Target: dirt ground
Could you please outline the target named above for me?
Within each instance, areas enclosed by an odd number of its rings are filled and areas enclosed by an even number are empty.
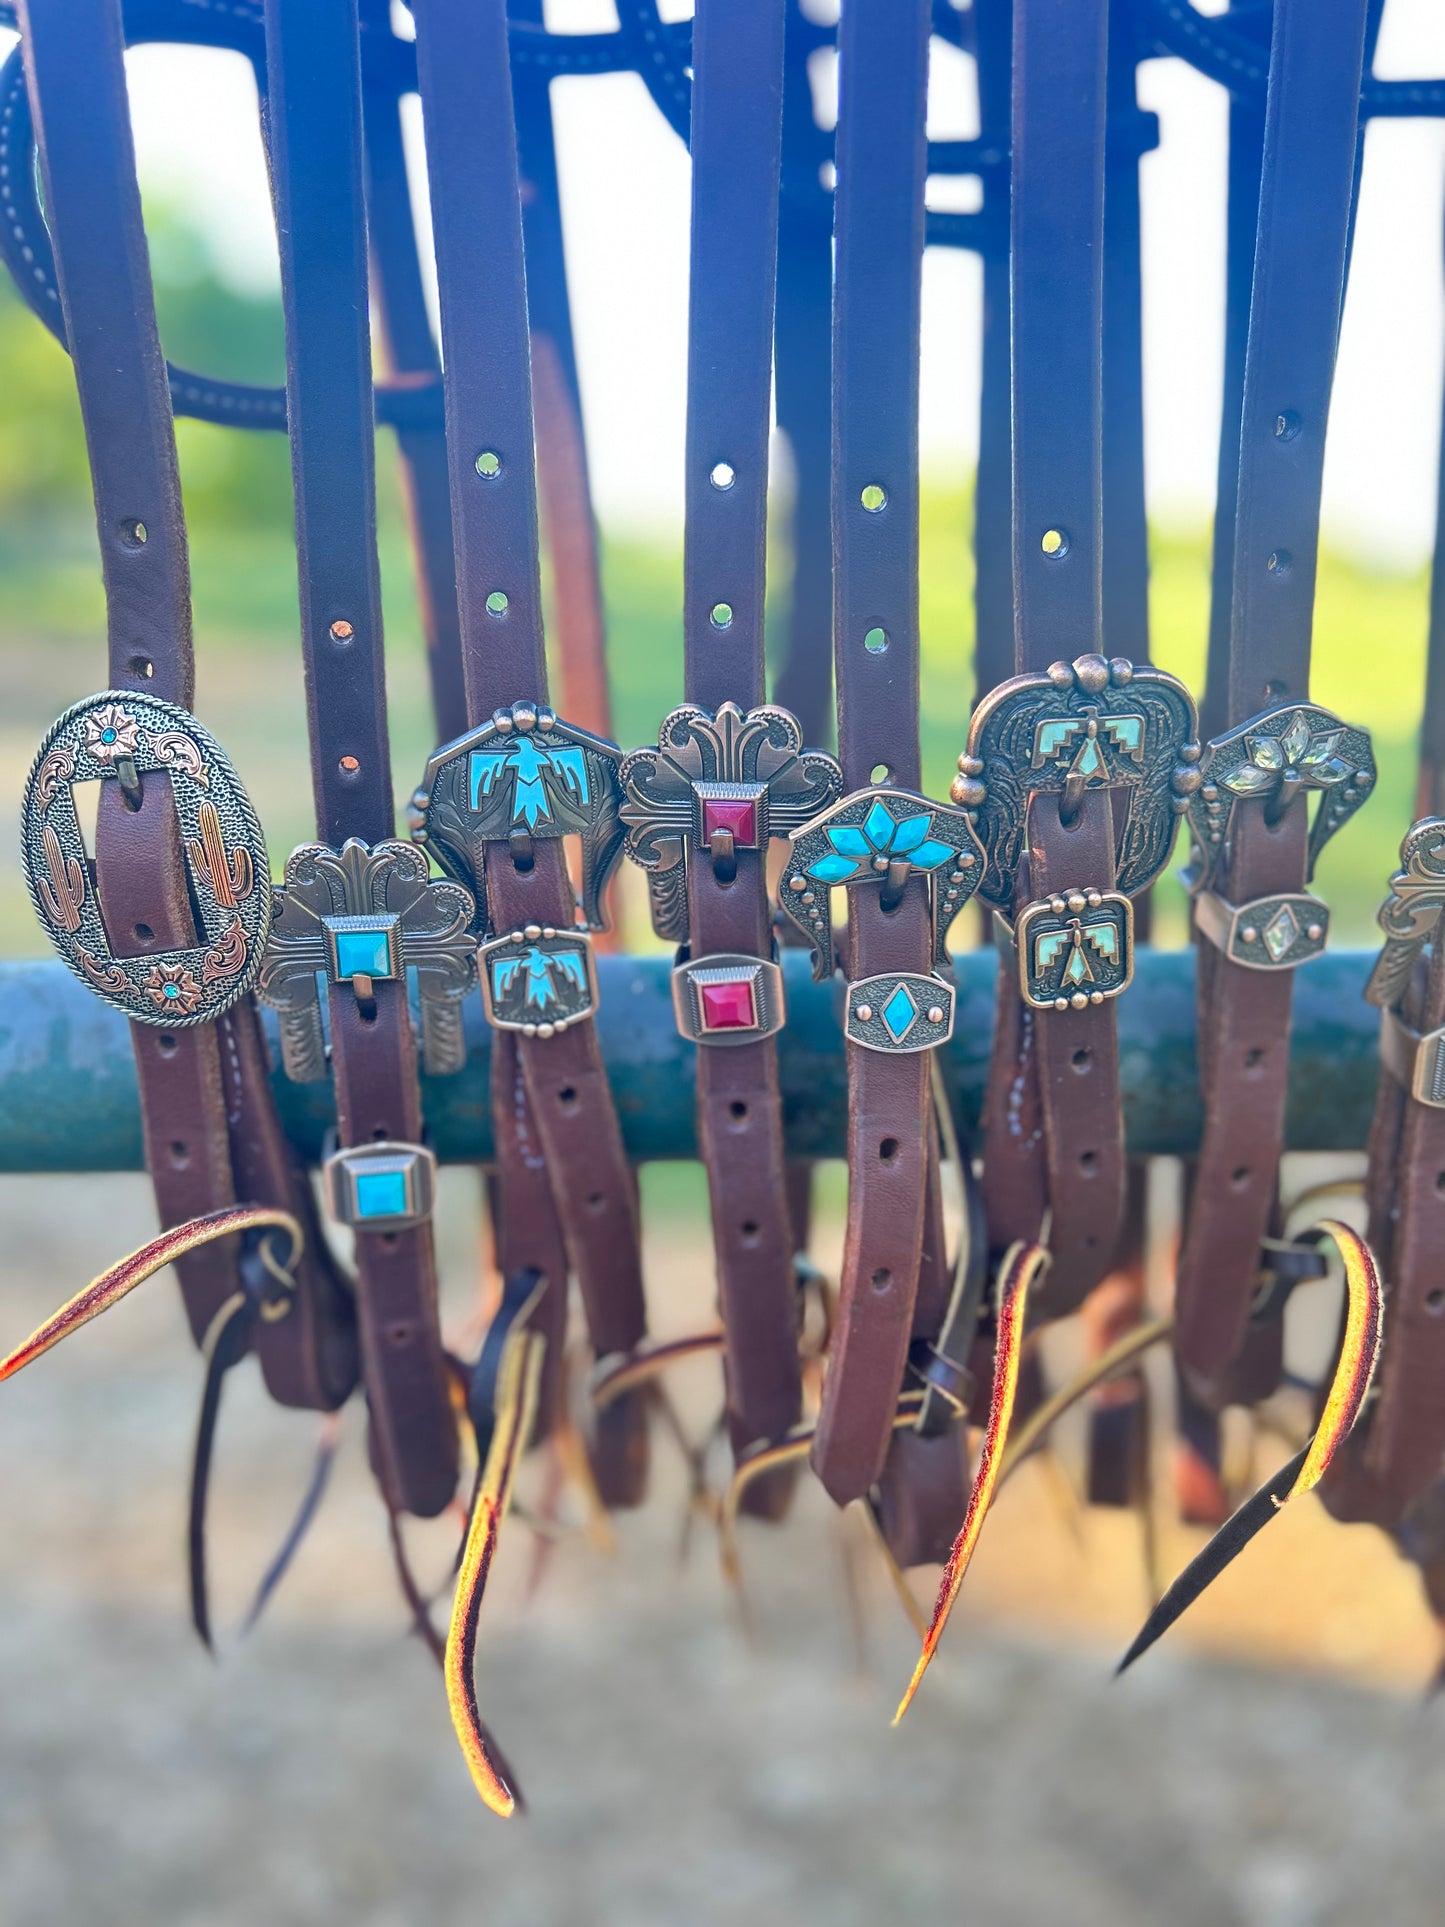
[[[1162,1650],[1117,1686],[1109,1668],[1141,1615],[1144,1589],[1135,1521],[1094,1512],[1066,1524],[1055,1484],[1029,1466],[1001,1500],[938,1664],[901,1731],[888,1718],[913,1657],[914,1639],[857,1535],[809,1490],[785,1530],[749,1527],[744,1550],[755,1637],[745,1638],[704,1531],[679,1563],[682,1466],[659,1438],[654,1499],[621,1522],[611,1558],[574,1531],[553,1546],[531,1603],[537,1541],[514,1520],[482,1623],[480,1697],[523,1782],[532,1811],[507,1827],[480,1810],[452,1740],[436,1668],[405,1628],[353,1411],[325,1510],[266,1621],[243,1646],[224,1629],[219,1665],[200,1653],[186,1626],[181,1553],[185,1472],[199,1374],[164,1277],[0,1393],[0,1927],[333,1927],[410,1927],[470,1915],[494,1927],[857,1927],[876,1922],[1281,1927],[1361,1921],[1435,1927],[1445,1916],[1445,1707],[1419,1703],[1437,1646],[1408,1571],[1373,1534],[1332,1528],[1313,1502],[1280,1520]],[[0,1341],[12,1340],[152,1224],[142,1182],[0,1180],[4,1259]],[[306,1477],[315,1421],[268,1410],[249,1367],[227,1389],[214,1508],[214,1598],[223,1629],[232,1626]],[[707,1263],[674,1219],[652,1251],[652,1274],[674,1284],[660,1327],[680,1330],[707,1303]],[[466,1319],[475,1240],[469,1174],[448,1173],[443,1220],[454,1323]],[[418,1564],[441,1575],[450,1535],[440,1527],[417,1536]],[[1199,1541],[1166,1529],[1161,1556],[1171,1571]],[[681,1403],[701,1416],[710,1384],[702,1367]]]

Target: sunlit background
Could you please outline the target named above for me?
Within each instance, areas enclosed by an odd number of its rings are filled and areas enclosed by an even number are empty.
[[[747,1534],[748,1612],[723,1589],[703,1523],[680,1566],[685,1470],[659,1441],[657,1491],[608,1559],[565,1503],[559,1543],[515,1529],[483,1640],[483,1698],[519,1768],[537,1817],[504,1833],[485,1825],[453,1750],[437,1680],[404,1627],[354,1411],[329,1503],[262,1632],[215,1670],[188,1645],[178,1544],[197,1374],[165,1283],[18,1381],[0,1402],[0,1927],[75,1921],[417,1923],[473,1909],[492,1926],[914,1921],[1298,1924],[1441,1919],[1443,1730],[1409,1701],[1434,1666],[1437,1639],[1412,1572],[1377,1533],[1333,1527],[1315,1505],[1291,1510],[1124,1690],[1107,1688],[1108,1663],[1141,1618],[1149,1570],[1138,1518],[1079,1505],[1080,1423],[1065,1424],[1057,1464],[1027,1465],[996,1511],[931,1686],[900,1737],[885,1725],[913,1640],[860,1532],[807,1489],[786,1531]],[[1436,507],[1445,311],[1445,125],[1376,120],[1369,131],[1327,458],[1315,693],[1377,731],[1381,788],[1322,870],[1341,941],[1363,944],[1410,809]],[[617,736],[641,743],[681,692],[681,555],[689,176],[686,152],[634,76],[592,76],[553,83],[565,231],[604,575]],[[1223,342],[1225,96],[1176,60],[1141,68],[1140,103],[1160,114],[1161,146],[1142,161],[1146,435],[1156,657],[1196,681],[1202,662]],[[128,65],[162,335],[176,361],[273,383],[284,370],[275,245],[250,70],[238,55],[147,46]],[[288,461],[283,439],[177,424],[193,552],[201,715],[221,732],[265,819],[274,862],[311,832]],[[11,810],[42,728],[103,678],[103,608],[73,380],[63,352],[5,286],[0,305],[0,810]],[[930,249],[924,272],[922,623],[927,781],[944,788],[971,701],[971,486],[977,446],[981,269],[970,254]],[[22,1330],[154,1222],[142,1179],[0,1181],[4,1332]],[[312,1422],[267,1409],[251,1375],[229,1389],[215,1504],[216,1597],[231,1624],[305,1477]],[[391,442],[379,439],[379,487],[396,790],[407,793],[431,744],[420,635]],[[711,1316],[705,1192],[695,1166],[643,1172],[655,1330],[672,1335]],[[449,1331],[473,1329],[481,1260],[475,1174],[446,1173],[441,1224]],[[1386,0],[1377,74],[1445,75],[1445,11],[1436,0]],[[971,61],[935,41],[929,132],[962,139],[978,132]],[[0,951],[41,954],[8,837],[0,842]],[[1160,1570],[1179,1566],[1200,1541],[1166,1517],[1169,1384],[1159,1360]],[[1242,1422],[1229,1433],[1229,1476],[1242,1486],[1288,1448]],[[1175,1166],[1159,1163],[1152,1297],[1166,1293]],[[616,25],[609,0],[547,0],[548,25],[574,32]],[[678,1405],[700,1431],[717,1392],[709,1368],[690,1368]],[[824,1173],[818,1258],[837,1263],[839,1173]],[[417,1561],[444,1582],[446,1527],[417,1533]],[[1157,939],[1184,940],[1181,898],[1162,889]],[[408,125],[419,225],[427,233],[418,115]],[[1055,1375],[1077,1361],[1078,1334],[1050,1335]],[[829,116],[835,77],[823,58],[813,73],[819,116]],[[777,543],[773,589],[786,596],[788,555]],[[970,182],[930,185],[967,207]],[[634,893],[628,935],[649,941]]]

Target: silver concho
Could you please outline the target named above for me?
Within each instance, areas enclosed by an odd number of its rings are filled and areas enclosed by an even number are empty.
[[[823,982],[833,974],[835,958],[830,906],[832,889],[905,884],[914,875],[924,877],[929,895],[935,968],[948,967],[947,934],[959,912],[979,888],[985,869],[984,851],[969,815],[906,790],[880,787],[850,793],[793,834],[779,893],[780,906],[812,945],[814,978]]]
[[[1324,845],[1365,802],[1377,778],[1369,732],[1346,724],[1329,710],[1310,703],[1293,703],[1263,713],[1208,744],[1201,784],[1188,809],[1194,847],[1188,881],[1193,888],[1210,888],[1222,872],[1233,813],[1239,801],[1252,797],[1275,809],[1288,804],[1290,796],[1318,792],[1321,798],[1309,831],[1306,882],[1311,877]]]
[[[258,998],[279,1011],[284,1070],[294,1082],[318,1081],[327,1075],[319,981],[350,985],[358,996],[371,997],[375,981],[415,981],[419,998],[423,1065],[431,1075],[454,1074],[466,1062],[460,1002],[475,982],[475,906],[470,893],[454,882],[430,879],[426,855],[409,843],[393,840],[370,846],[351,838],[339,852],[319,844],[300,845],[287,860],[284,885],[275,891],[275,920],[257,984]]]
[[[765,852],[771,839],[795,832],[840,795],[843,778],[837,762],[825,753],[804,748],[801,728],[790,712],[772,704],[744,710],[726,701],[714,713],[690,703],[671,711],[661,724],[657,749],[638,749],[623,759],[621,774],[627,855],[648,873],[653,926],[659,936],[681,944],[688,938],[687,848],[708,850],[720,834],[730,850]]]
[[[1011,910],[1026,842],[1029,799],[1034,792],[1060,794],[1104,788],[1127,796],[1114,879],[1093,879],[1133,897],[1158,876],[1169,858],[1178,819],[1201,784],[1196,705],[1184,685],[1172,676],[1119,659],[1086,654],[1073,663],[1057,662],[1046,672],[1012,678],[986,696],[973,714],[968,744],[950,793],[955,803],[972,814],[989,863],[980,894],[997,909]]]
[[[1380,1007],[1390,1007],[1402,999],[1417,961],[1426,944],[1434,940],[1445,906],[1445,818],[1427,817],[1415,821],[1400,846],[1400,867],[1390,880],[1389,892],[1377,915],[1386,939],[1365,989],[1366,1000]]]
[[[38,917],[64,963],[104,1001],[136,1020],[170,1030],[213,1022],[248,992],[260,971],[271,920],[269,865],[262,828],[240,779],[218,744],[188,711],[138,692],[106,691],[71,707],[54,725],[42,743],[25,785],[22,810],[22,860],[29,892]],[[171,783],[193,903],[200,919],[202,941],[191,947],[135,957],[117,956],[110,946],[75,807],[73,785],[91,780],[135,782],[149,772],[163,772]]]
[[[520,702],[496,711],[491,721],[434,751],[411,803],[411,838],[432,853],[441,867],[474,892],[485,929],[493,927],[486,900],[485,875],[488,850],[513,843],[578,835],[582,847],[581,908],[588,929],[606,928],[604,892],[622,854],[623,829],[618,817],[620,750],[611,742],[560,720],[545,704]]]

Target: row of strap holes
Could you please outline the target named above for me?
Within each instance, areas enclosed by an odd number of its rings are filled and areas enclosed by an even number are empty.
[[[726,492],[734,486],[736,479],[736,472],[732,465],[723,460],[714,465],[710,472],[709,479],[713,487],[720,492]]]
[[[150,680],[154,678],[155,670],[154,662],[145,656],[137,655],[129,660],[128,667],[130,674],[138,680]]]
[[[120,524],[120,534],[123,545],[132,550],[138,550],[144,547],[148,539],[148,532],[145,524],[138,519],[127,519]]]

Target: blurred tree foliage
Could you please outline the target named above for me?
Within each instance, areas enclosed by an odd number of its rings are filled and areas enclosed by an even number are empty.
[[[88,524],[91,511],[89,481],[73,379],[65,352],[20,299],[6,277],[0,277],[0,355],[8,377],[0,387],[0,517],[7,534],[6,546],[65,537]],[[242,293],[221,280],[204,236],[175,209],[147,198],[147,221],[159,319],[167,353],[179,364],[219,376],[278,385],[283,378],[284,354],[279,295]],[[242,433],[183,420],[177,424],[188,516],[198,536],[218,524],[240,529],[290,531],[292,512],[288,453],[284,436],[276,433]]]

